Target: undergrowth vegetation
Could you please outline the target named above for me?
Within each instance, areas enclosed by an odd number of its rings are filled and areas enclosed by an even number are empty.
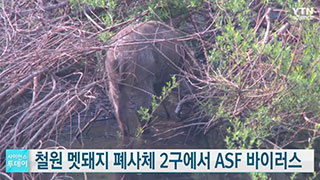
[[[202,134],[204,137],[218,126],[224,126],[223,139],[225,148],[240,149],[270,148],[275,149],[315,149],[315,172],[311,174],[291,174],[290,179],[318,179],[320,175],[320,37],[319,2],[286,0],[266,1],[261,0],[243,1],[162,0],[158,1],[140,0],[136,1],[96,0],[71,0],[69,1],[45,1],[41,4],[34,1],[1,1],[0,75],[0,171],[5,172],[4,157],[5,149],[14,148],[25,148],[32,149],[58,146],[58,136],[64,126],[78,118],[86,122],[91,122],[85,115],[90,111],[100,115],[99,110],[92,110],[93,104],[97,103],[99,92],[105,93],[104,85],[105,81],[103,66],[104,54],[115,33],[127,25],[152,20],[160,21],[173,27],[183,34],[186,42],[194,52],[195,59],[203,64],[196,69],[201,72],[199,76],[187,77],[197,91],[185,98],[197,105],[185,122],[192,126],[194,135]],[[178,84],[175,78],[163,89],[162,97],[154,97],[152,109],[142,108],[138,111],[144,121],[149,122],[159,105]],[[251,173],[251,179],[273,179],[271,174]],[[295,14],[297,8],[312,8],[313,14]],[[76,136],[84,130],[86,125],[79,123]],[[144,127],[138,130],[138,134],[143,133]]]

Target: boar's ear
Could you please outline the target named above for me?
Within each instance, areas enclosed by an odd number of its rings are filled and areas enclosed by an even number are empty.
[[[124,66],[119,64],[121,63],[116,59],[109,59],[110,62],[106,64],[109,66],[108,68],[110,72],[111,73],[113,74],[111,75],[117,78],[120,78],[120,74],[121,70],[120,68],[124,68],[120,66]]]

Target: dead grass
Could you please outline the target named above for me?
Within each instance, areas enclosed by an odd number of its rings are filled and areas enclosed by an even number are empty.
[[[4,171],[5,165],[5,149],[33,149],[47,147],[46,143],[53,141],[67,121],[71,121],[75,113],[88,110],[88,105],[95,97],[97,88],[103,88],[103,65],[100,64],[97,50],[104,47],[97,38],[98,31],[91,29],[91,24],[84,24],[78,16],[69,12],[69,4],[65,1],[57,5],[42,6],[34,1],[8,1],[4,8],[0,10],[1,19],[0,54],[0,125],[0,171]]]

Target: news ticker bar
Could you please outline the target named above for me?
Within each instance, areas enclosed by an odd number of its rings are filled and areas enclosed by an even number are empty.
[[[71,149],[65,150],[59,149],[55,150],[51,149],[26,149],[22,150],[12,149],[6,150],[6,172],[105,172],[109,173],[116,172],[126,173],[133,172],[155,173],[166,172],[192,172],[190,173],[205,172],[209,173],[216,172],[314,172],[314,150],[243,150],[233,150],[219,149],[215,150],[203,149],[139,149],[132,150],[126,149]]]

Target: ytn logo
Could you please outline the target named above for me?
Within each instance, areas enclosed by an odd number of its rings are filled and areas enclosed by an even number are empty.
[[[301,20],[310,19],[312,15],[313,15],[315,11],[313,7],[309,8],[304,8],[304,7],[302,8],[293,8],[294,16],[295,19],[297,20]]]

